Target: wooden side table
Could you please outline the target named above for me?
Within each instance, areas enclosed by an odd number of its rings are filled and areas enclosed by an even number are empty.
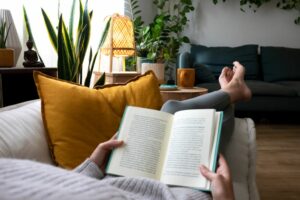
[[[199,87],[195,87],[193,88],[179,88],[176,90],[161,90],[160,92],[162,96],[163,102],[165,102],[168,100],[183,100],[199,96],[207,93],[208,91],[208,89]]]
[[[6,106],[18,103],[25,101],[39,98],[37,92],[33,77],[33,71],[40,71],[48,75],[56,77],[57,73],[57,68],[39,67],[26,67],[28,68],[20,67],[12,67],[10,68],[0,68],[0,107]]]

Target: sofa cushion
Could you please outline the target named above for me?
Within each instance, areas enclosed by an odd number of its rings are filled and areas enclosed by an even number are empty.
[[[200,45],[191,45],[191,55],[192,63],[198,63],[203,64],[210,69],[215,76],[219,76],[223,67],[226,66],[232,66],[234,61],[238,61],[245,66],[246,70],[246,79],[258,79],[259,77],[258,57],[257,53],[258,49],[258,45],[247,45],[236,47],[208,47]]]
[[[39,72],[35,72],[34,76],[40,97],[42,101],[42,110],[44,125],[46,129],[51,153],[55,162],[60,166],[66,168],[74,168],[87,158],[98,144],[111,138],[117,132],[122,115],[124,110],[127,105],[137,106],[155,109],[160,109],[162,102],[157,79],[152,71],[131,80],[127,84],[119,85],[108,85],[98,89],[92,89],[50,77]]]
[[[254,96],[277,96],[296,97],[297,95],[297,91],[292,88],[287,87],[279,84],[273,83],[264,82],[262,81],[248,80],[246,82],[251,91]]]
[[[279,47],[261,47],[261,62],[263,74],[263,78],[266,82],[267,81],[296,80],[300,80],[300,49],[289,48]]]
[[[298,96],[300,96],[300,81],[280,81],[275,83],[285,86],[287,88],[292,89],[290,90],[295,90]]]
[[[213,82],[213,83],[217,82],[217,80],[211,70],[204,65],[199,63],[195,63],[193,66],[193,67],[195,70],[195,85],[199,84],[200,83],[209,83]]]
[[[299,96],[299,88],[298,91],[294,87],[293,88],[291,83],[289,87],[287,82],[285,86],[283,81],[282,84],[276,83],[271,83],[255,80],[246,80],[246,83],[250,89],[254,97],[255,96],[275,96],[290,97],[294,97]],[[207,88],[209,93],[210,92],[215,91],[220,89],[220,87],[219,83],[200,83],[202,84],[197,84],[198,87],[202,87]]]
[[[40,100],[36,100],[18,104],[11,106],[5,107],[0,109],[0,157],[12,158],[27,159],[35,160],[44,163],[53,164],[49,151],[46,139],[45,132],[42,120],[41,109],[41,104]]]

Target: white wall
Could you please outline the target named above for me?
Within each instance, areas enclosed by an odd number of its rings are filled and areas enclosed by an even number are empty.
[[[245,44],[257,44],[261,46],[282,46],[287,47],[300,48],[300,25],[295,25],[293,21],[300,14],[296,11],[287,11],[276,8],[276,0],[266,4],[259,8],[256,13],[246,8],[246,12],[240,11],[239,0],[228,0],[224,3],[220,0],[218,4],[214,5],[211,0],[193,0],[195,9],[195,11],[189,15],[190,20],[189,24],[186,28],[185,34],[190,38],[192,43],[197,44],[201,44],[209,46],[237,46]],[[150,21],[155,9],[153,9],[152,16],[148,13],[151,11],[150,7],[153,1],[140,0],[143,17]]]
[[[156,13],[155,5],[152,2],[152,0],[139,0],[139,5],[142,12],[141,14],[143,21],[147,24],[149,24],[153,19]]]
[[[286,11],[279,9],[275,6],[276,1],[264,5],[258,9],[256,13],[249,9],[244,12],[240,11],[239,0],[229,1],[215,5],[210,0],[204,1],[200,1],[194,0],[195,11],[190,15],[190,26],[186,28],[186,33],[190,38],[193,43],[198,43],[210,46],[218,46],[222,45],[231,46],[235,46],[245,44],[252,44],[280,46],[300,48],[300,25],[295,25],[293,21],[298,15],[297,11]]]

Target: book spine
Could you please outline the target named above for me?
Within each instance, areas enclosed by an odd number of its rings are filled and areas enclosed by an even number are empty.
[[[117,133],[116,139],[120,138],[119,137],[120,130],[123,124],[127,110],[129,109],[129,106],[126,106],[126,107],[123,114],[119,127]],[[112,154],[113,156],[113,151],[112,151],[108,159],[105,171],[107,172],[109,168],[111,162]]]
[[[220,143],[221,133],[223,121],[223,112],[220,113],[219,125],[216,144],[216,149],[215,153],[216,152],[214,156],[214,160],[212,168],[213,172],[216,172],[217,164],[218,160],[219,150]]]

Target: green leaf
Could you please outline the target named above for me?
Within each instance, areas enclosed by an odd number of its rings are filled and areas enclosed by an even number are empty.
[[[75,56],[75,50],[73,45],[72,40],[69,35],[67,29],[63,20],[62,19],[62,24],[63,38],[63,42],[65,46],[65,50],[67,55],[68,55],[67,57],[69,65],[69,70],[71,74],[73,74],[75,66],[74,67],[75,61],[74,62]]]
[[[63,65],[65,64],[64,60],[63,47],[63,40],[62,23],[62,16],[60,16],[59,21],[58,32],[57,39],[57,43],[58,61],[57,65],[58,71],[58,78],[66,80],[69,80],[67,74],[66,70],[67,66]]]
[[[29,38],[29,40],[34,41],[31,28],[27,13],[27,12],[24,6],[23,7],[23,16],[25,24],[26,30],[28,34]]]
[[[100,41],[98,46],[97,51],[98,52],[100,48],[101,48],[105,41],[108,34],[111,21],[111,18],[109,18],[106,23],[105,26],[105,27],[102,33]]]
[[[86,87],[89,87],[92,74],[91,66],[92,64],[92,57],[93,51],[92,53],[92,48],[90,48],[89,58],[89,62],[87,72],[86,78],[84,84]]]
[[[73,0],[71,8],[71,10],[69,22],[69,36],[73,44],[73,36],[74,20],[74,16],[75,10],[76,0]]]
[[[9,33],[9,31],[11,27],[11,23],[10,22],[8,29],[7,27],[6,35],[3,37],[5,37],[3,42],[4,46],[5,49],[6,47],[6,43]],[[6,23],[4,23],[4,27],[6,27]],[[5,31],[4,30],[4,32],[5,32]]]
[[[98,86],[101,86],[105,84],[105,73],[103,73],[96,83],[95,82],[94,88]]]
[[[188,37],[184,36],[182,39],[183,42],[186,43],[190,43],[190,41]]]
[[[43,16],[45,24],[46,24],[46,26],[50,39],[51,42],[55,50],[57,51],[57,40],[58,42],[57,36],[50,20],[48,16],[43,9],[41,9],[42,11]]]
[[[29,38],[29,40],[33,42],[33,46],[35,49],[41,62],[44,64],[44,63],[41,57],[40,56],[39,52],[36,45],[32,32],[31,25],[30,27],[30,23],[26,10],[24,5],[23,8],[23,16],[25,24],[26,30],[28,34]]]

